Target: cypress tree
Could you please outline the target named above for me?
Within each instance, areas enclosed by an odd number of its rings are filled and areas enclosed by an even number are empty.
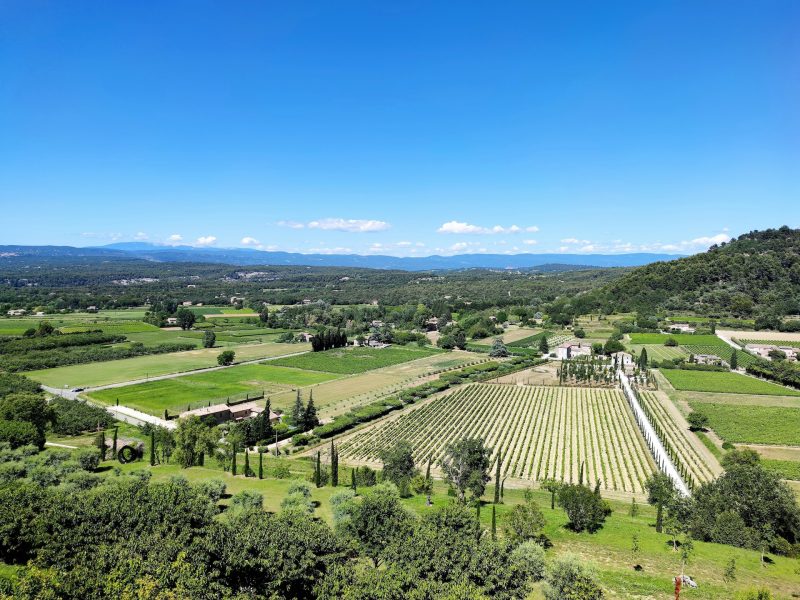
[[[232,446],[233,453],[231,469],[232,473],[235,477],[237,474],[237,448],[235,442]]]
[[[500,500],[500,486],[501,464],[501,454],[499,450],[498,452],[496,464],[495,482],[494,499],[494,504],[498,504]]]
[[[118,427],[115,427],[114,430],[113,435],[112,456],[112,460],[116,459],[117,457],[117,453],[118,431]]]
[[[491,531],[492,541],[496,541],[497,537],[496,522],[496,507],[494,504],[492,507],[492,512]]]
[[[250,476],[250,472],[249,455],[248,448],[245,448],[245,458],[244,473],[245,477],[249,477]]]
[[[579,485],[583,485],[584,465],[584,464],[583,460],[580,464],[579,471],[579,478],[578,483]]]
[[[315,475],[315,485],[317,488],[321,487],[321,454],[318,450],[316,458]]]
[[[736,349],[733,349],[732,352],[730,362],[730,366],[731,370],[736,370],[738,367],[738,353]]]
[[[505,479],[507,478],[504,478],[501,483],[500,492],[500,498],[501,502],[503,502],[504,496],[504,487]]]
[[[101,460],[105,460],[107,451],[106,444],[105,434],[104,430],[99,430],[95,439],[95,445],[100,452],[101,456]]]
[[[292,424],[296,427],[303,429],[303,425],[304,409],[302,402],[300,390],[298,388],[295,401],[291,411]]]
[[[351,487],[354,493],[357,494],[356,470],[357,469],[353,468],[352,467],[351,472]]]
[[[259,459],[258,474],[258,478],[259,480],[263,479],[263,452],[259,447]]]
[[[264,411],[262,414],[262,419],[260,429],[260,433],[261,435],[260,440],[266,440],[268,441],[273,437],[274,433],[270,418],[271,412],[271,402],[269,398],[267,398]]]
[[[303,429],[307,431],[312,429],[318,425],[319,425],[319,421],[316,409],[314,405],[313,398],[313,393],[309,399],[308,403],[303,415]]]
[[[155,450],[156,452],[155,432],[151,430],[150,437],[150,466],[155,466],[156,462],[156,457]]]
[[[204,466],[204,456],[205,454],[202,450],[199,454],[198,463],[199,466]]]
[[[332,487],[336,487],[338,485],[337,466],[336,462],[337,460],[336,451],[333,440],[331,440],[330,449],[331,471],[330,483]]]

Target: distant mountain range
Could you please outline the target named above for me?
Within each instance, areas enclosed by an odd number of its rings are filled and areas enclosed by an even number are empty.
[[[152,261],[210,263],[241,265],[330,266],[404,270],[408,271],[453,270],[477,268],[500,269],[529,269],[558,266],[568,268],[583,267],[596,268],[641,266],[656,262],[678,259],[679,255],[644,253],[620,254],[462,254],[450,256],[398,257],[379,255],[333,254],[308,254],[264,251],[244,248],[201,248],[189,246],[164,246],[141,242],[111,244],[99,247],[41,246],[0,246],[0,264],[4,261],[75,261],[140,259]]]

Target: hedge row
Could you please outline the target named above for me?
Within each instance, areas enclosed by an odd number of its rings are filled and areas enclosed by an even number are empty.
[[[28,338],[12,338],[5,340],[0,339],[0,354],[8,354],[48,350],[62,348],[84,346],[122,342],[126,340],[125,335],[103,333],[102,331],[92,331],[94,332],[77,333]]]
[[[28,371],[62,366],[129,358],[144,355],[169,353],[195,349],[195,345],[190,343],[173,343],[147,347],[140,343],[134,343],[129,347],[90,346],[86,347],[64,348],[42,351],[32,351],[22,355],[4,356],[0,357],[0,369],[12,372]]]
[[[745,371],[756,376],[774,381],[781,384],[800,389],[800,368],[798,368],[797,363],[792,363],[788,361],[773,361],[760,360],[748,364]]]

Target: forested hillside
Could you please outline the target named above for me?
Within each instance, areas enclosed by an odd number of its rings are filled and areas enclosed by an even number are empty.
[[[700,314],[743,317],[761,317],[766,320],[800,312],[800,230],[784,227],[747,233],[728,243],[711,247],[707,252],[673,261],[656,263],[638,268],[596,291],[591,297],[596,306],[618,311],[692,310]]]

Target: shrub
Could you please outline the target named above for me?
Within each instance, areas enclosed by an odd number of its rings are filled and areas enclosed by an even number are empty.
[[[547,600],[598,600],[603,598],[603,593],[596,581],[594,570],[586,566],[584,560],[574,555],[566,554],[555,558],[547,572],[544,595]]]
[[[12,449],[27,445],[41,446],[40,441],[40,435],[35,425],[29,422],[23,421],[0,420],[0,441],[9,443]]]
[[[243,490],[232,497],[232,507],[244,510],[261,510],[263,506],[263,495],[260,493],[253,490]]]
[[[100,451],[98,448],[90,447],[88,448],[81,448],[75,452],[75,457],[81,468],[85,471],[92,472],[96,470],[100,463]]]
[[[77,435],[83,432],[94,430],[98,427],[105,429],[113,425],[113,418],[105,409],[80,401],[60,397],[56,397],[50,402],[50,406],[53,410],[55,417],[52,429],[55,433],[65,435]]]
[[[558,503],[565,511],[569,519],[568,527],[577,532],[586,531],[593,532],[602,527],[604,520],[611,511],[608,503],[603,500],[598,492],[594,492],[584,485],[562,485],[558,493]]]
[[[197,487],[215,504],[219,502],[226,490],[226,484],[220,479],[212,479],[201,482]]]
[[[524,542],[512,551],[511,556],[512,565],[529,581],[539,581],[543,579],[545,575],[545,549],[538,543],[532,540]]]
[[[226,350],[222,352],[217,356],[217,361],[220,366],[226,366],[230,365],[234,362],[235,356],[235,352],[231,350]]]

